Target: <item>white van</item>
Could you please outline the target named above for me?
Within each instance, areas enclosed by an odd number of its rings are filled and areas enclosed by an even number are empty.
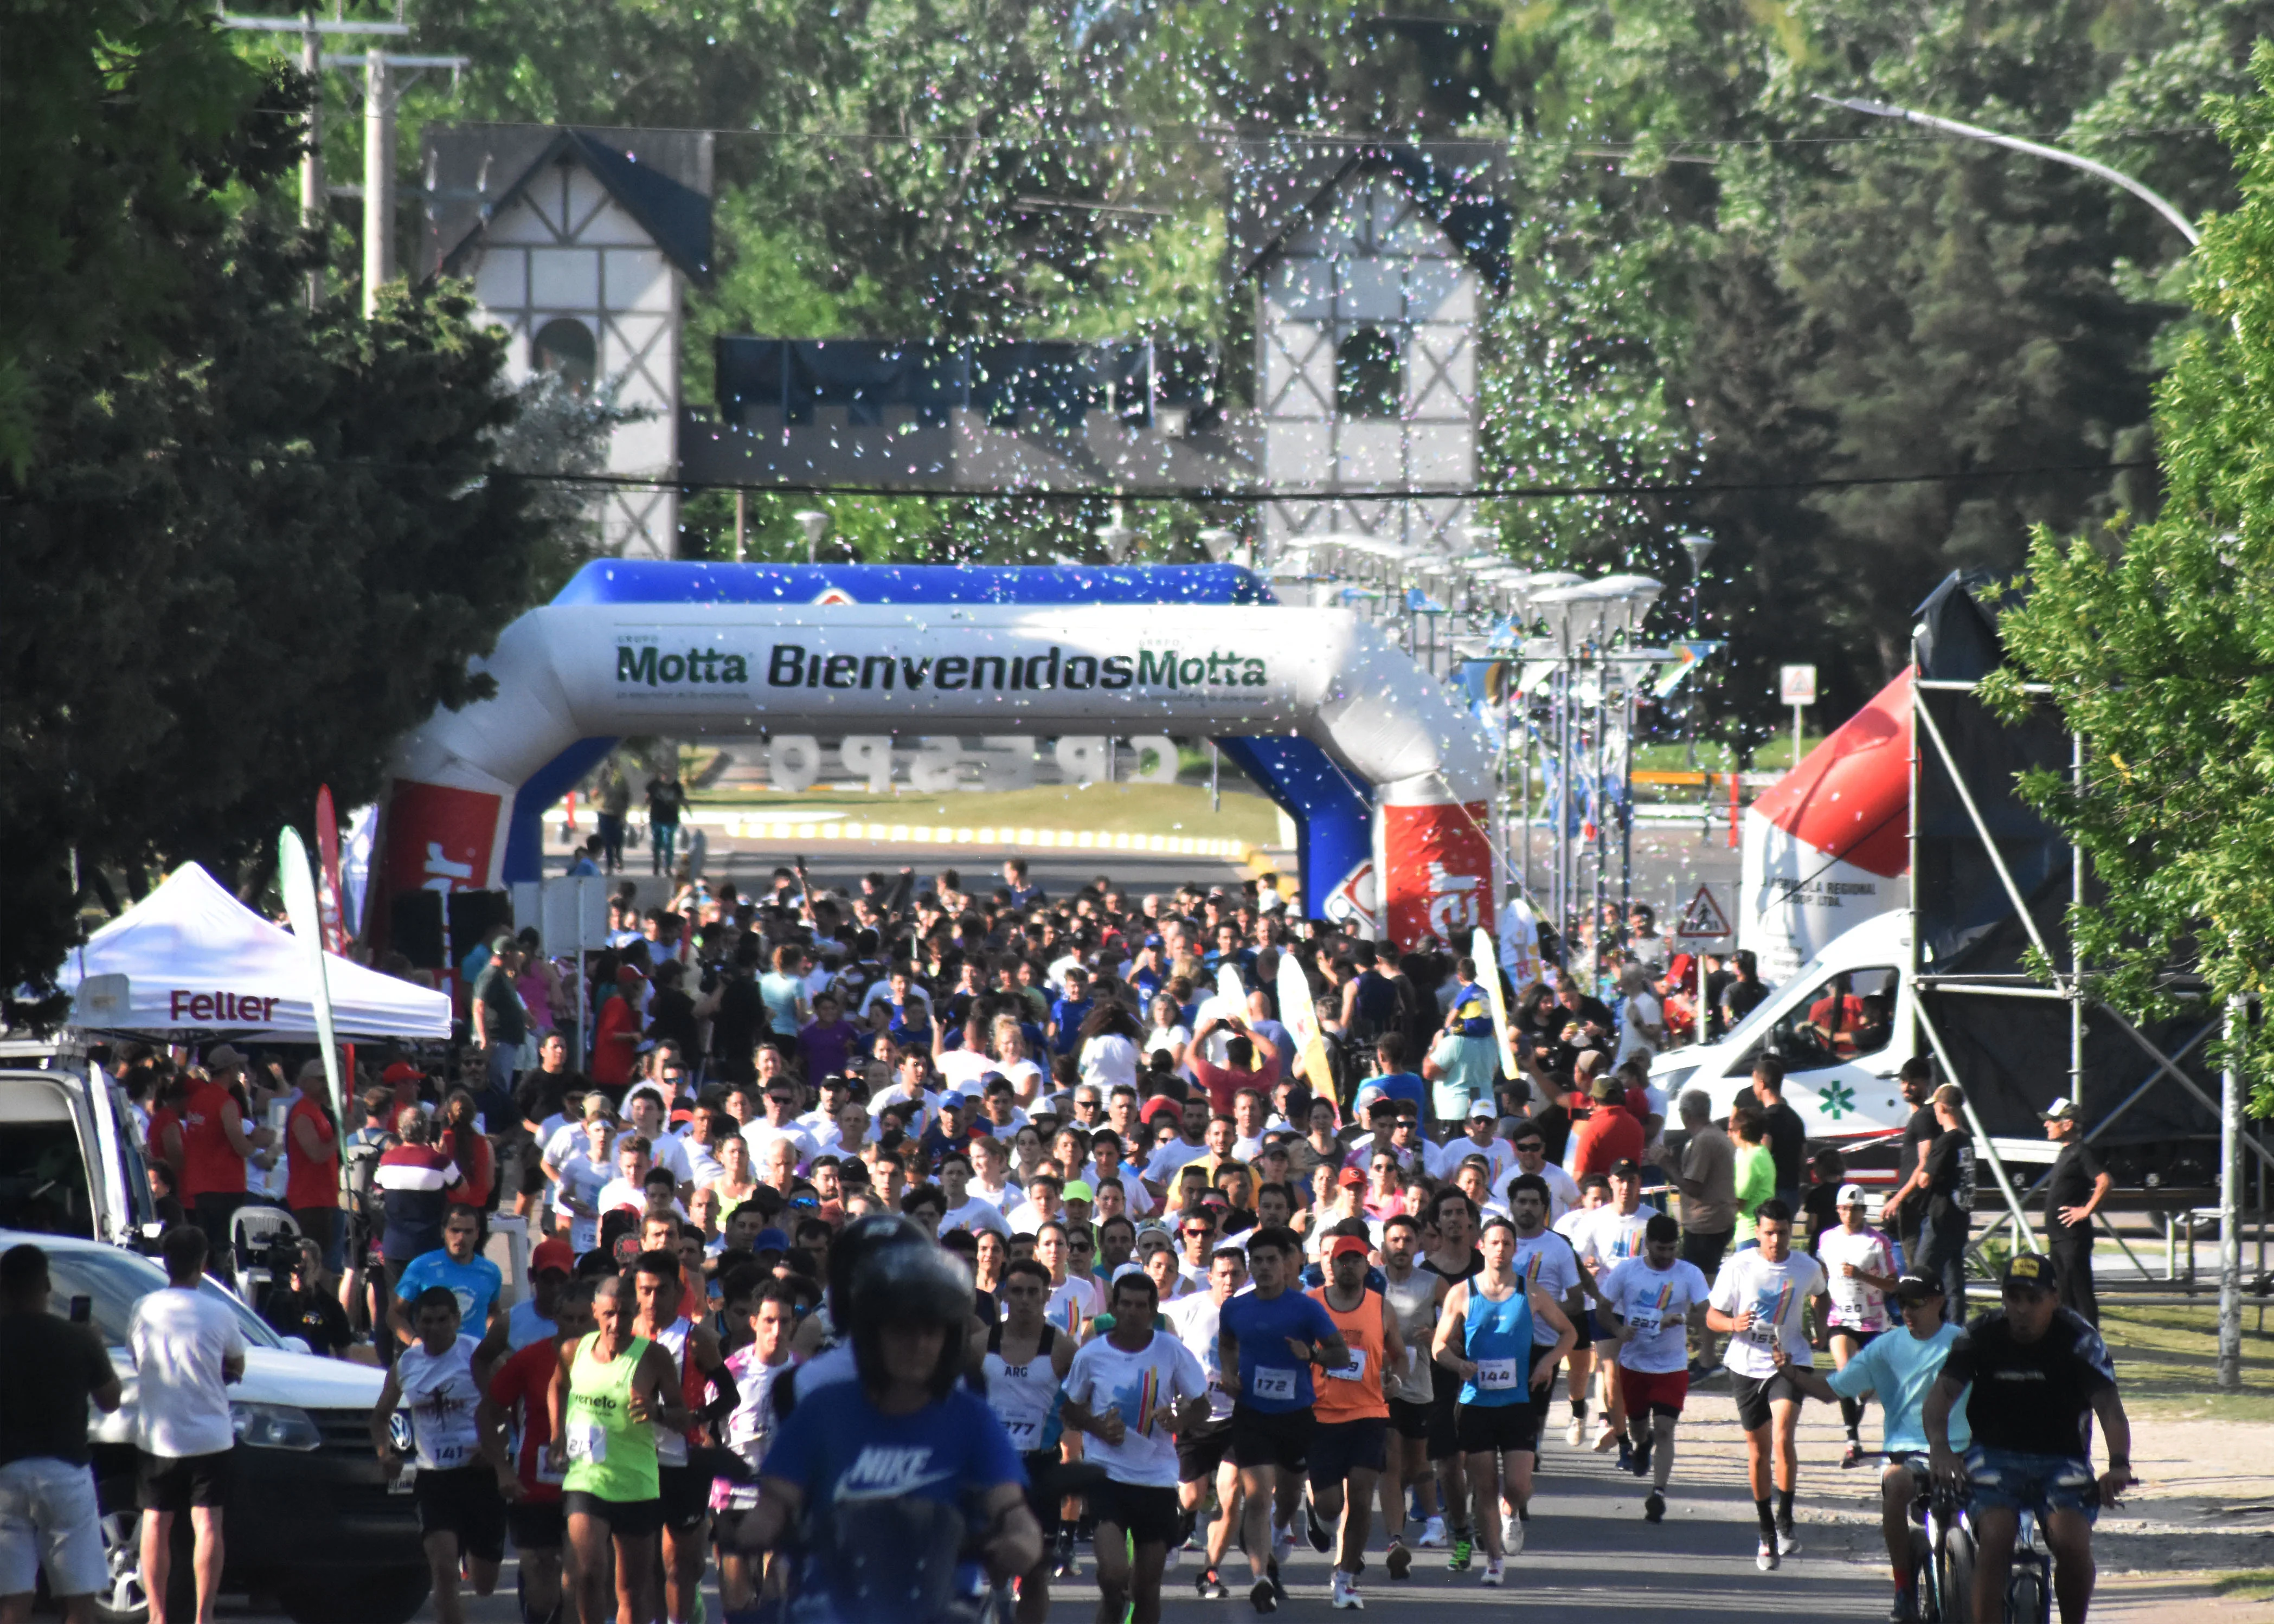
[[[71,1041],[0,1037],[0,1228],[32,1229],[129,1245],[144,1237],[156,1216],[144,1167],[140,1132],[123,1088]]]
[[[1713,1119],[1720,1121],[1750,1088],[1752,1063],[1765,1049],[1781,1055],[1786,1064],[1785,1100],[1803,1118],[1810,1141],[1834,1143],[1879,1139],[1902,1131],[1913,1112],[1896,1086],[1897,1072],[1912,1050],[1909,1034],[1916,1031],[1912,981],[1912,920],[1908,909],[1873,917],[1836,938],[1774,990],[1722,1040],[1671,1050],[1654,1060],[1649,1081],[1668,1094],[1671,1126],[1674,1099],[1685,1088],[1703,1088],[1712,1099]]]

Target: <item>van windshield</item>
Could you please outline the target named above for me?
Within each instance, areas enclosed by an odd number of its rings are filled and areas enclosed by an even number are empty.
[[[124,1250],[94,1249],[49,1251],[51,1312],[68,1315],[72,1297],[84,1296],[91,1299],[91,1321],[107,1346],[124,1347],[134,1306],[149,1294],[166,1286],[165,1272],[147,1259]],[[282,1346],[275,1332],[245,1305],[208,1277],[201,1282],[200,1292],[226,1304],[236,1315],[247,1342],[273,1350]]]
[[[85,1162],[75,1124],[64,1114],[48,1120],[12,1120],[0,1132],[0,1227],[93,1239],[95,1234],[93,1204],[88,1189]]]

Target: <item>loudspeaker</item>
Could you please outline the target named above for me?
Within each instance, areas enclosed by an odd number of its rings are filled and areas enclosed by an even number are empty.
[[[445,968],[442,893],[429,890],[415,890],[398,893],[390,899],[388,947],[404,955],[414,967],[436,972]]]

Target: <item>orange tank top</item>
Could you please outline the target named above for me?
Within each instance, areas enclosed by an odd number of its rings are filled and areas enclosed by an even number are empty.
[[[1341,1369],[1319,1368],[1315,1388],[1314,1416],[1321,1425],[1387,1417],[1389,1412],[1383,1388],[1382,1367],[1386,1354],[1382,1297],[1370,1289],[1365,1291],[1357,1308],[1347,1312],[1337,1310],[1328,1299],[1327,1288],[1321,1286],[1306,1293],[1323,1306],[1351,1350],[1351,1363]]]

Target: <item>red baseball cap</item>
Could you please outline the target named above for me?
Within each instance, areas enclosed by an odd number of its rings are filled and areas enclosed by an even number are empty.
[[[533,1275],[551,1269],[566,1274],[574,1274],[576,1255],[568,1243],[556,1237],[539,1241],[531,1251],[529,1264],[530,1273]]]
[[[1337,1184],[1345,1187],[1364,1185],[1368,1181],[1366,1171],[1355,1166],[1344,1166],[1337,1176]]]
[[[1140,1111],[1140,1120],[1149,1124],[1156,1116],[1163,1113],[1180,1114],[1182,1107],[1178,1101],[1166,1095],[1160,1095],[1149,1100]]]
[[[423,1078],[423,1073],[419,1068],[407,1062],[398,1061],[388,1066],[381,1073],[381,1081],[390,1085],[404,1081],[414,1080]]]
[[[1352,1235],[1347,1235],[1336,1238],[1329,1248],[1329,1259],[1352,1252],[1364,1258],[1370,1253],[1371,1246],[1366,1238]]]

